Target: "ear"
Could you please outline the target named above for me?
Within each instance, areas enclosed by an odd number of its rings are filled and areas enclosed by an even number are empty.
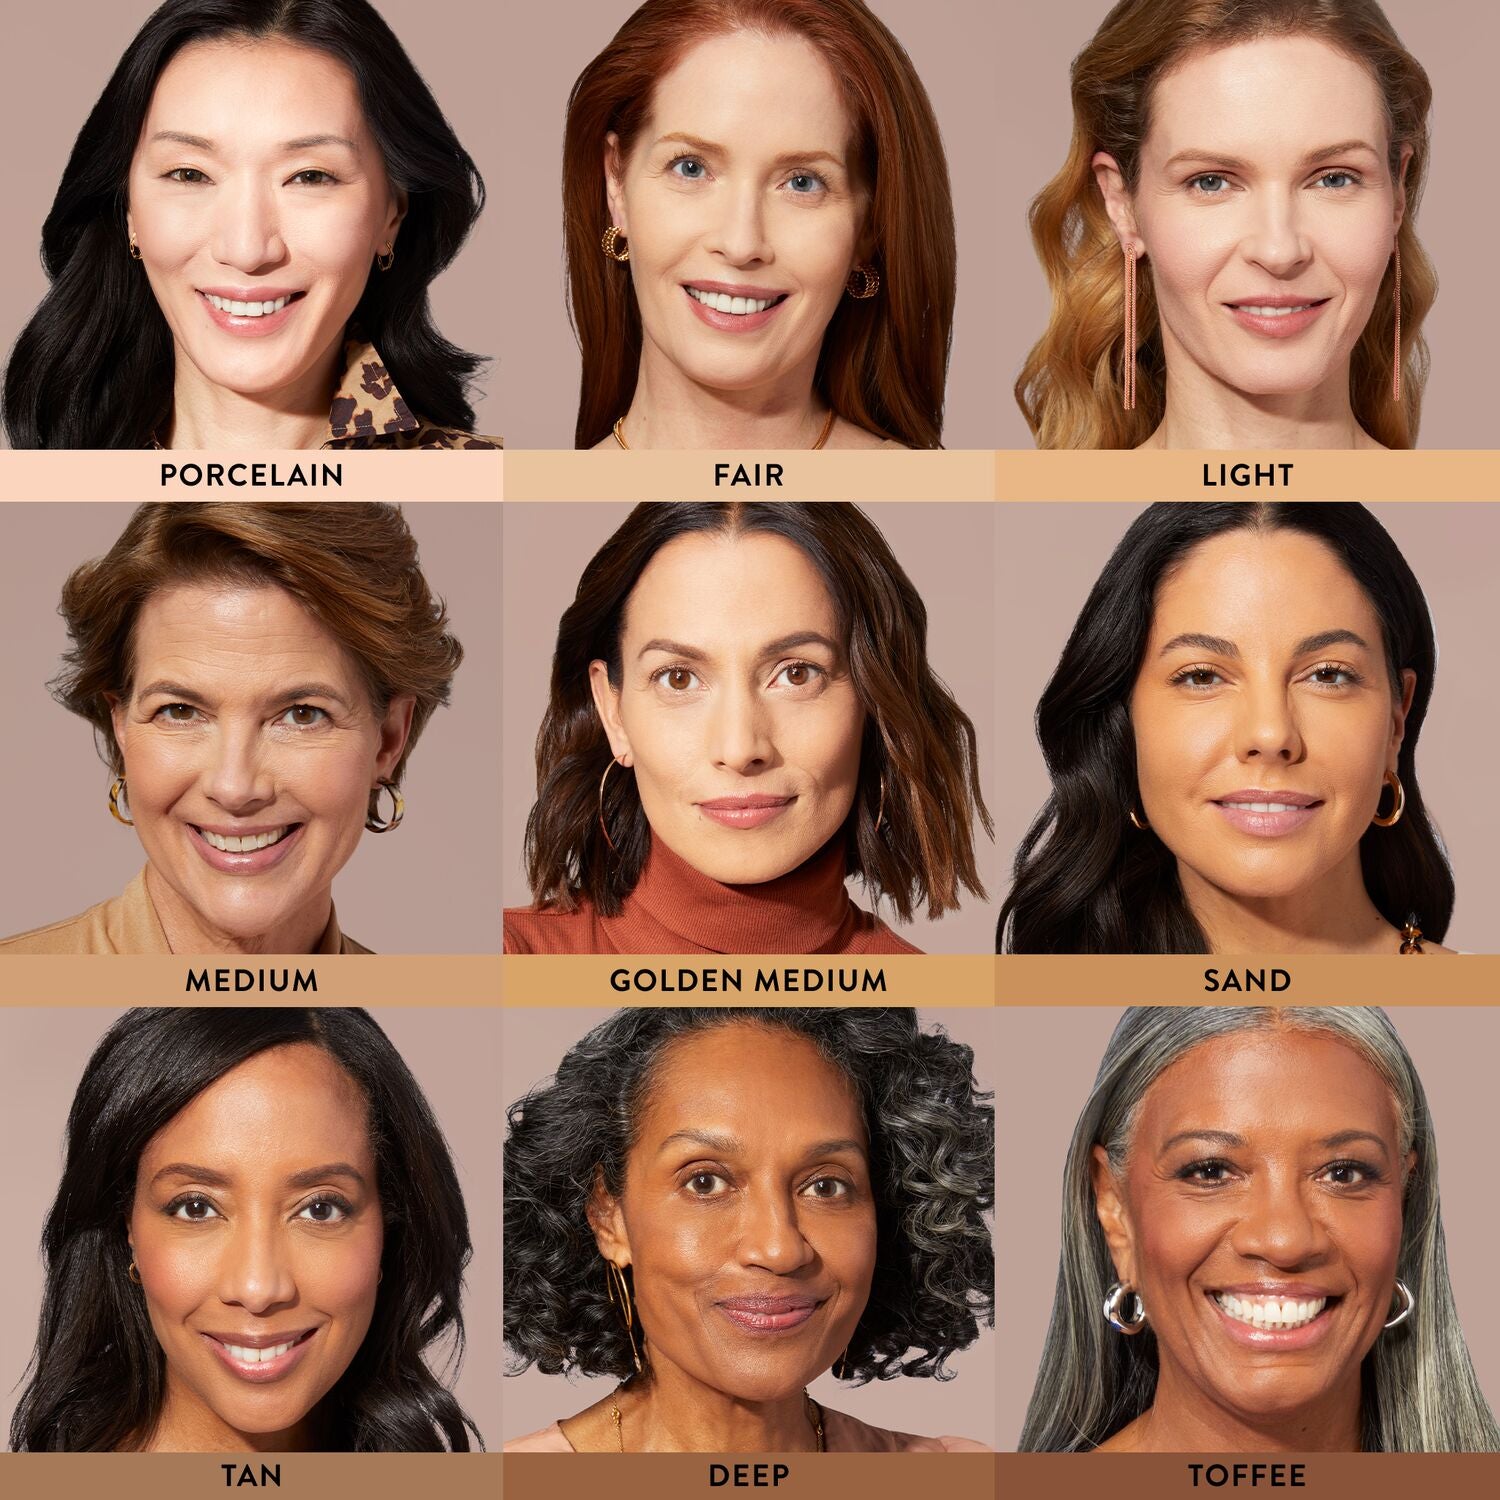
[[[608,1192],[604,1182],[602,1168],[596,1166],[592,1191],[586,1205],[586,1217],[595,1237],[597,1247],[604,1259],[622,1268],[630,1264],[632,1258],[621,1206],[618,1200]]]
[[[1115,158],[1107,152],[1098,151],[1092,159],[1093,171],[1110,219],[1123,249],[1133,246],[1143,256],[1146,252],[1138,231],[1133,205],[1123,174]]]
[[[1409,163],[1414,153],[1412,145],[1408,144],[1403,145],[1394,186],[1394,226],[1398,231],[1404,221],[1406,205],[1406,176]]]
[[[379,746],[375,766],[376,780],[384,780],[389,778],[404,752],[410,733],[416,699],[411,695],[401,695],[392,699],[381,722]]]
[[[406,191],[398,188],[393,190],[391,200],[391,209],[381,234],[380,251],[384,253],[386,245],[394,245],[396,238],[409,210],[409,197]]]
[[[611,131],[607,136],[604,157],[604,168],[607,198],[612,224],[618,227],[628,240],[630,233],[625,206],[624,180],[625,162],[617,134]]]
[[[1135,1285],[1133,1237],[1123,1196],[1104,1147],[1096,1144],[1092,1151],[1091,1174],[1095,1197],[1096,1213],[1113,1261],[1117,1277],[1125,1284]]]
[[[612,754],[626,766],[632,764],[633,757],[629,739],[620,716],[619,707],[620,690],[610,684],[607,665],[603,660],[593,660],[590,665],[590,686],[595,706],[608,738]]]
[[[1404,738],[1405,723],[1413,702],[1417,679],[1416,672],[1408,667],[1401,673],[1402,691],[1400,702],[1393,707],[1392,720],[1392,733],[1389,749],[1389,770],[1396,770],[1398,757]]]

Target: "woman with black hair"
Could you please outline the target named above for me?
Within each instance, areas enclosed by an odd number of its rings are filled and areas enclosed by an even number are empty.
[[[587,1410],[506,1445],[508,1451],[883,1452],[984,1451],[978,1442],[886,1431],[816,1403],[805,1386],[827,1370],[853,1385],[903,1375],[951,1379],[944,1362],[994,1320],[994,1261],[986,1214],[994,1205],[994,1115],[972,1078],[973,1053],[905,1008],[646,1008],[619,1011],[569,1050],[551,1081],[511,1107],[504,1161],[504,1333],[515,1367],[620,1377],[620,1387]]]
[[[463,1349],[462,1276],[471,1251],[466,1212],[447,1146],[415,1079],[375,1021],[361,1009],[155,1008],[128,1011],[104,1036],[85,1069],[69,1115],[64,1173],[42,1237],[47,1281],[30,1377],[12,1419],[11,1444],[16,1451],[468,1451],[477,1430],[425,1361],[430,1346],[447,1340],[456,1361]]]
[[[453,260],[484,204],[483,180],[394,35],[367,0],[167,0],[134,37],[77,139],[44,228],[42,253],[51,288],[15,344],[5,376],[4,425],[15,448],[493,448],[498,442],[475,436],[466,384],[482,361],[445,341],[430,319],[428,287]]]
[[[1053,791],[1018,848],[1013,887],[1001,909],[996,948],[1019,953],[1440,952],[1454,903],[1454,879],[1416,778],[1415,749],[1433,689],[1436,649],[1428,607],[1409,565],[1374,516],[1357,503],[1194,503],[1150,505],[1132,524],[1094,585],[1037,709],[1037,730]]]

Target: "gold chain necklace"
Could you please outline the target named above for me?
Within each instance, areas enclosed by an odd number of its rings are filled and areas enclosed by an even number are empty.
[[[836,415],[834,409],[830,408],[818,437],[810,451],[814,451],[822,449],[830,436]],[[620,449],[629,450],[630,446],[624,435],[623,425],[625,419],[623,414],[610,429]]]
[[[817,1447],[816,1451],[820,1453],[825,1451],[825,1433],[822,1410],[804,1389],[803,1393],[807,1416],[815,1432]],[[622,1415],[617,1403],[612,1403],[609,1412],[615,1431],[619,1453],[624,1453]]]

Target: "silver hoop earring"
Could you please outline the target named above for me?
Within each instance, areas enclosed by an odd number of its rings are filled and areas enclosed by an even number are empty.
[[[1105,1297],[1102,1308],[1104,1317],[1115,1330],[1127,1336],[1138,1334],[1144,1327],[1147,1321],[1147,1315],[1138,1292],[1117,1281],[1110,1288]],[[1133,1301],[1133,1318],[1127,1320],[1122,1314],[1122,1301],[1128,1297]]]
[[[1395,1283],[1395,1293],[1402,1302],[1401,1310],[1382,1326],[1387,1330],[1398,1327],[1411,1316],[1416,1306],[1416,1300],[1411,1290],[1404,1281],[1398,1278]]]

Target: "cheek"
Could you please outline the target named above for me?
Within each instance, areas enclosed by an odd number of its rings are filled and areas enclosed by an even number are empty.
[[[1172,205],[1138,217],[1138,225],[1148,253],[1147,264],[1159,302],[1170,307],[1180,299],[1206,290],[1238,239],[1232,231],[1228,214],[1217,219],[1213,211],[1187,212],[1184,206]]]
[[[1131,709],[1139,783],[1144,787],[1152,786],[1162,789],[1195,784],[1203,772],[1216,764],[1223,754],[1230,727],[1224,716],[1198,704],[1196,713],[1175,712],[1173,707],[1137,697],[1132,700]]]

